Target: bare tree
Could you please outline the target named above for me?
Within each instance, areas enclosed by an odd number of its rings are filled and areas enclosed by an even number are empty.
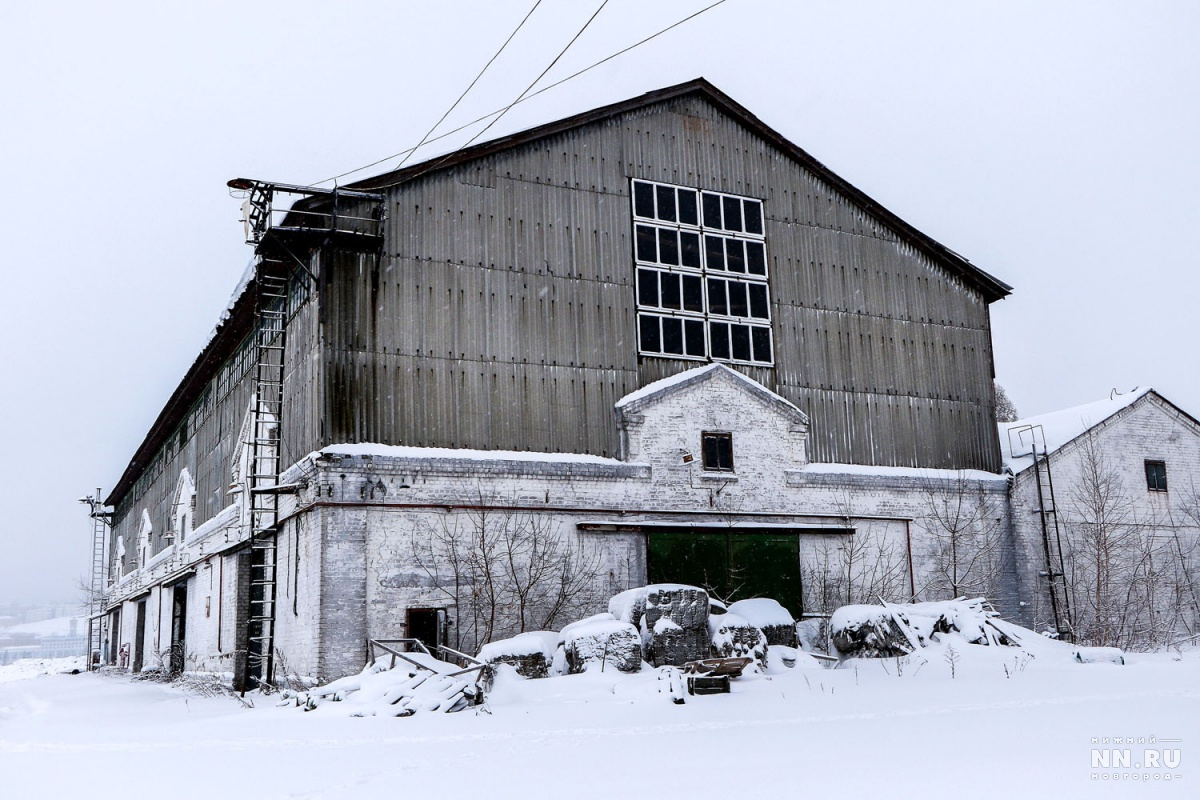
[[[816,612],[831,612],[841,605],[877,602],[880,597],[887,598],[908,597],[910,592],[906,579],[906,555],[898,544],[887,540],[877,532],[856,533],[839,535],[837,539],[826,538],[817,545],[811,558],[805,560],[802,569],[805,609]]]
[[[444,596],[455,610],[455,648],[472,647],[530,630],[553,628],[597,603],[604,573],[602,555],[599,550],[565,532],[552,520],[540,514],[481,504],[478,509],[443,519],[439,526],[411,533],[412,552],[416,565],[426,575],[432,588]]]
[[[1008,423],[1017,421],[1020,418],[1018,410],[1007,394],[1004,388],[998,382],[994,382],[995,418],[998,423]]]
[[[932,565],[933,575],[926,588],[935,595],[953,598],[969,595],[995,598],[997,594],[1003,531],[1002,513],[980,487],[973,487],[968,479],[960,473],[953,487],[946,490],[928,489],[925,494],[926,510],[925,528],[936,544]]]

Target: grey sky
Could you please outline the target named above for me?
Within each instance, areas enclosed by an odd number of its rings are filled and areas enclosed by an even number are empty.
[[[8,453],[0,465],[0,602],[70,597],[74,578],[88,571],[90,528],[76,499],[99,485],[109,489],[203,343],[251,254],[224,182],[236,176],[309,184],[414,145],[492,54],[534,0],[444,3],[208,2],[194,9],[159,3],[75,1],[10,6],[0,45],[0,144],[8,184],[0,199],[4,229],[0,417]],[[1195,228],[1199,217],[1200,6],[1193,2],[781,2],[732,0],[648,45],[512,110],[486,138],[703,75],[772,126],[900,216],[1016,288],[1012,297],[993,306],[997,375],[1023,414],[1039,413],[1104,397],[1113,388],[1153,385],[1190,413],[1200,415]],[[547,65],[599,2],[545,0],[525,29],[448,122],[450,128],[507,104]],[[561,78],[709,4],[704,0],[612,0],[545,81]]]

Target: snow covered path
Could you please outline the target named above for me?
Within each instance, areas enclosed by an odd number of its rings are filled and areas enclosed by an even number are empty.
[[[957,666],[955,680],[936,652],[926,652],[927,663],[897,676],[895,661],[862,663],[858,670],[799,670],[736,682],[733,695],[690,698],[686,705],[673,705],[659,692],[653,671],[632,677],[598,673],[539,681],[501,680],[489,703],[492,713],[422,714],[409,718],[347,718],[341,703],[325,704],[310,714],[258,698],[258,708],[246,709],[230,697],[198,697],[167,686],[107,676],[51,674],[6,681],[0,671],[0,784],[22,790],[13,796],[145,797],[167,791],[173,797],[331,798],[456,792],[493,797],[706,797],[789,794],[936,798],[1089,797],[1195,797],[1200,770],[1200,654],[1135,656],[1127,666],[1079,665],[1042,655],[1024,668],[1000,648],[975,648]],[[1155,746],[1181,749],[1183,758],[1172,781],[1092,780],[1092,737],[1151,736],[1184,740]]]

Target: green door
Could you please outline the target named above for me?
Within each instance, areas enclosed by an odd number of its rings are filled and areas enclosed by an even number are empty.
[[[757,597],[767,597],[777,600],[794,615],[802,613],[798,534],[751,529],[714,532],[710,530],[681,529],[668,531],[654,530],[647,533],[648,552],[647,567],[649,583],[680,583],[704,588],[715,596],[732,601]]]

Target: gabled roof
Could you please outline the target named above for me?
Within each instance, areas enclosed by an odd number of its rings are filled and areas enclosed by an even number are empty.
[[[637,413],[647,406],[658,402],[685,389],[713,380],[726,379],[732,381],[796,423],[807,426],[808,418],[806,414],[786,399],[739,372],[721,363],[713,363],[686,370],[651,383],[619,399],[614,405],[620,415]]]
[[[1012,287],[972,264],[967,259],[908,224],[860,190],[853,186],[805,151],[768,126],[749,111],[703,78],[693,80],[532,128],[351,184],[347,188],[368,191],[386,188],[535,141],[626,113],[687,96],[701,97],[812,172],[864,211],[882,222],[902,240],[914,247],[977,290],[991,303],[1011,294]]]
[[[1181,418],[1189,421],[1200,430],[1200,423],[1151,388],[1144,388],[1098,401],[999,425],[999,434],[1003,462],[1016,474],[1032,466],[1033,460],[1030,449],[1030,432],[1020,430],[1032,426],[1040,426],[1037,442],[1039,453],[1044,445],[1046,453],[1053,454],[1085,434],[1144,401],[1156,401],[1170,409]]]

